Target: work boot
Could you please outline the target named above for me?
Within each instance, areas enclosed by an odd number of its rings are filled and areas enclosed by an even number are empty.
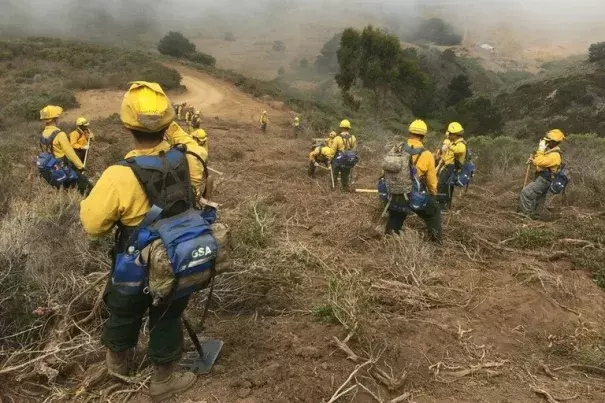
[[[196,383],[196,376],[194,373],[190,372],[175,373],[172,362],[168,364],[154,365],[153,368],[153,373],[149,390],[150,396],[153,403],[157,403],[174,396],[176,394],[181,393],[191,388]]]
[[[114,352],[107,348],[106,357],[106,363],[109,375],[116,374],[122,376],[128,376],[128,350],[120,352]]]

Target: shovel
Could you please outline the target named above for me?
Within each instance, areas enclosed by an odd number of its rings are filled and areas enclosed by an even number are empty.
[[[216,339],[206,340],[201,343],[189,320],[184,317],[182,317],[183,323],[197,351],[195,352],[188,353],[183,359],[180,365],[190,372],[200,375],[207,375],[211,370],[219,355],[223,345],[223,341]]]
[[[188,334],[196,349],[196,352],[191,352],[184,357],[180,365],[187,371],[200,375],[206,375],[210,372],[219,355],[224,343],[220,340],[216,339],[212,339],[201,342],[191,324],[187,318],[183,315],[182,320]],[[211,283],[210,290],[208,295],[206,304],[202,318],[202,328],[206,318],[211,299],[214,286],[214,274]]]
[[[89,153],[90,148],[91,138],[89,137],[88,139],[86,152],[85,155],[83,163],[83,166],[86,167],[86,164]]]

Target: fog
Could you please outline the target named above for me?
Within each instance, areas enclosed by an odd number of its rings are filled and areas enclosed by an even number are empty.
[[[605,17],[604,0],[577,0],[573,2],[558,0],[527,0],[523,1],[487,0],[381,0],[373,1],[319,0],[224,0],[219,2],[211,0],[0,0],[0,34],[63,36],[108,41],[138,39],[142,36],[153,40],[169,29],[178,29],[186,33],[198,33],[206,37],[214,35],[219,37],[226,32],[233,32],[240,37],[260,37],[269,33],[286,35],[294,32],[302,37],[317,34],[311,30],[322,24],[335,32],[349,25],[361,26],[372,22],[403,34],[423,18],[440,17],[456,26],[463,33],[468,33],[473,41],[498,41],[497,34],[515,35],[518,41],[578,41],[585,43],[605,38],[602,21]]]

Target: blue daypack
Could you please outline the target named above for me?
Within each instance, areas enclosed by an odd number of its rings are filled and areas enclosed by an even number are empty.
[[[475,169],[475,164],[471,161],[472,155],[472,150],[467,147],[465,162],[460,170],[457,174],[454,183],[458,187],[467,188],[470,184],[474,175]]]
[[[570,173],[568,168],[563,163],[555,174],[553,179],[550,184],[549,191],[553,194],[559,194],[563,192],[567,186],[570,180]]]
[[[78,177],[77,173],[72,169],[70,165],[58,159],[54,156],[53,143],[56,137],[62,130],[57,129],[47,138],[42,135],[40,137],[40,145],[41,151],[38,155],[36,163],[38,169],[40,173],[46,172],[50,172],[50,184],[59,187],[77,181]]]
[[[187,152],[185,145],[179,145],[158,156],[143,156],[130,158],[117,164],[131,168],[145,192],[152,206],[140,225],[132,231],[125,245],[116,255],[112,280],[113,285],[121,294],[130,295],[148,291],[150,277],[154,271],[142,253],[147,248],[157,248],[159,244],[163,245],[171,272],[167,275],[170,282],[170,300],[185,297],[205,287],[209,278],[215,275],[215,260],[218,254],[218,244],[212,233],[211,225],[216,218],[216,211],[212,209],[202,211],[195,208],[195,194],[190,184],[189,170],[186,154],[195,154]],[[160,298],[156,298],[151,290],[156,305],[160,302]],[[162,302],[169,302],[162,298]],[[150,251],[147,257],[152,256]]]
[[[347,168],[353,168],[358,163],[359,159],[356,151],[351,150],[347,150],[338,154],[333,160],[333,163],[335,166]]]

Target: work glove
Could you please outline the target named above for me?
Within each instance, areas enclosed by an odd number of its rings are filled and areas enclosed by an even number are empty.
[[[547,151],[546,150],[547,145],[546,144],[546,140],[544,137],[540,142],[539,144],[538,151],[543,152]]]
[[[86,145],[82,147],[82,149],[87,150],[89,149],[89,145]]]
[[[526,163],[526,164],[530,165],[528,164],[533,164],[533,158],[532,157],[528,158],[528,159]]]

